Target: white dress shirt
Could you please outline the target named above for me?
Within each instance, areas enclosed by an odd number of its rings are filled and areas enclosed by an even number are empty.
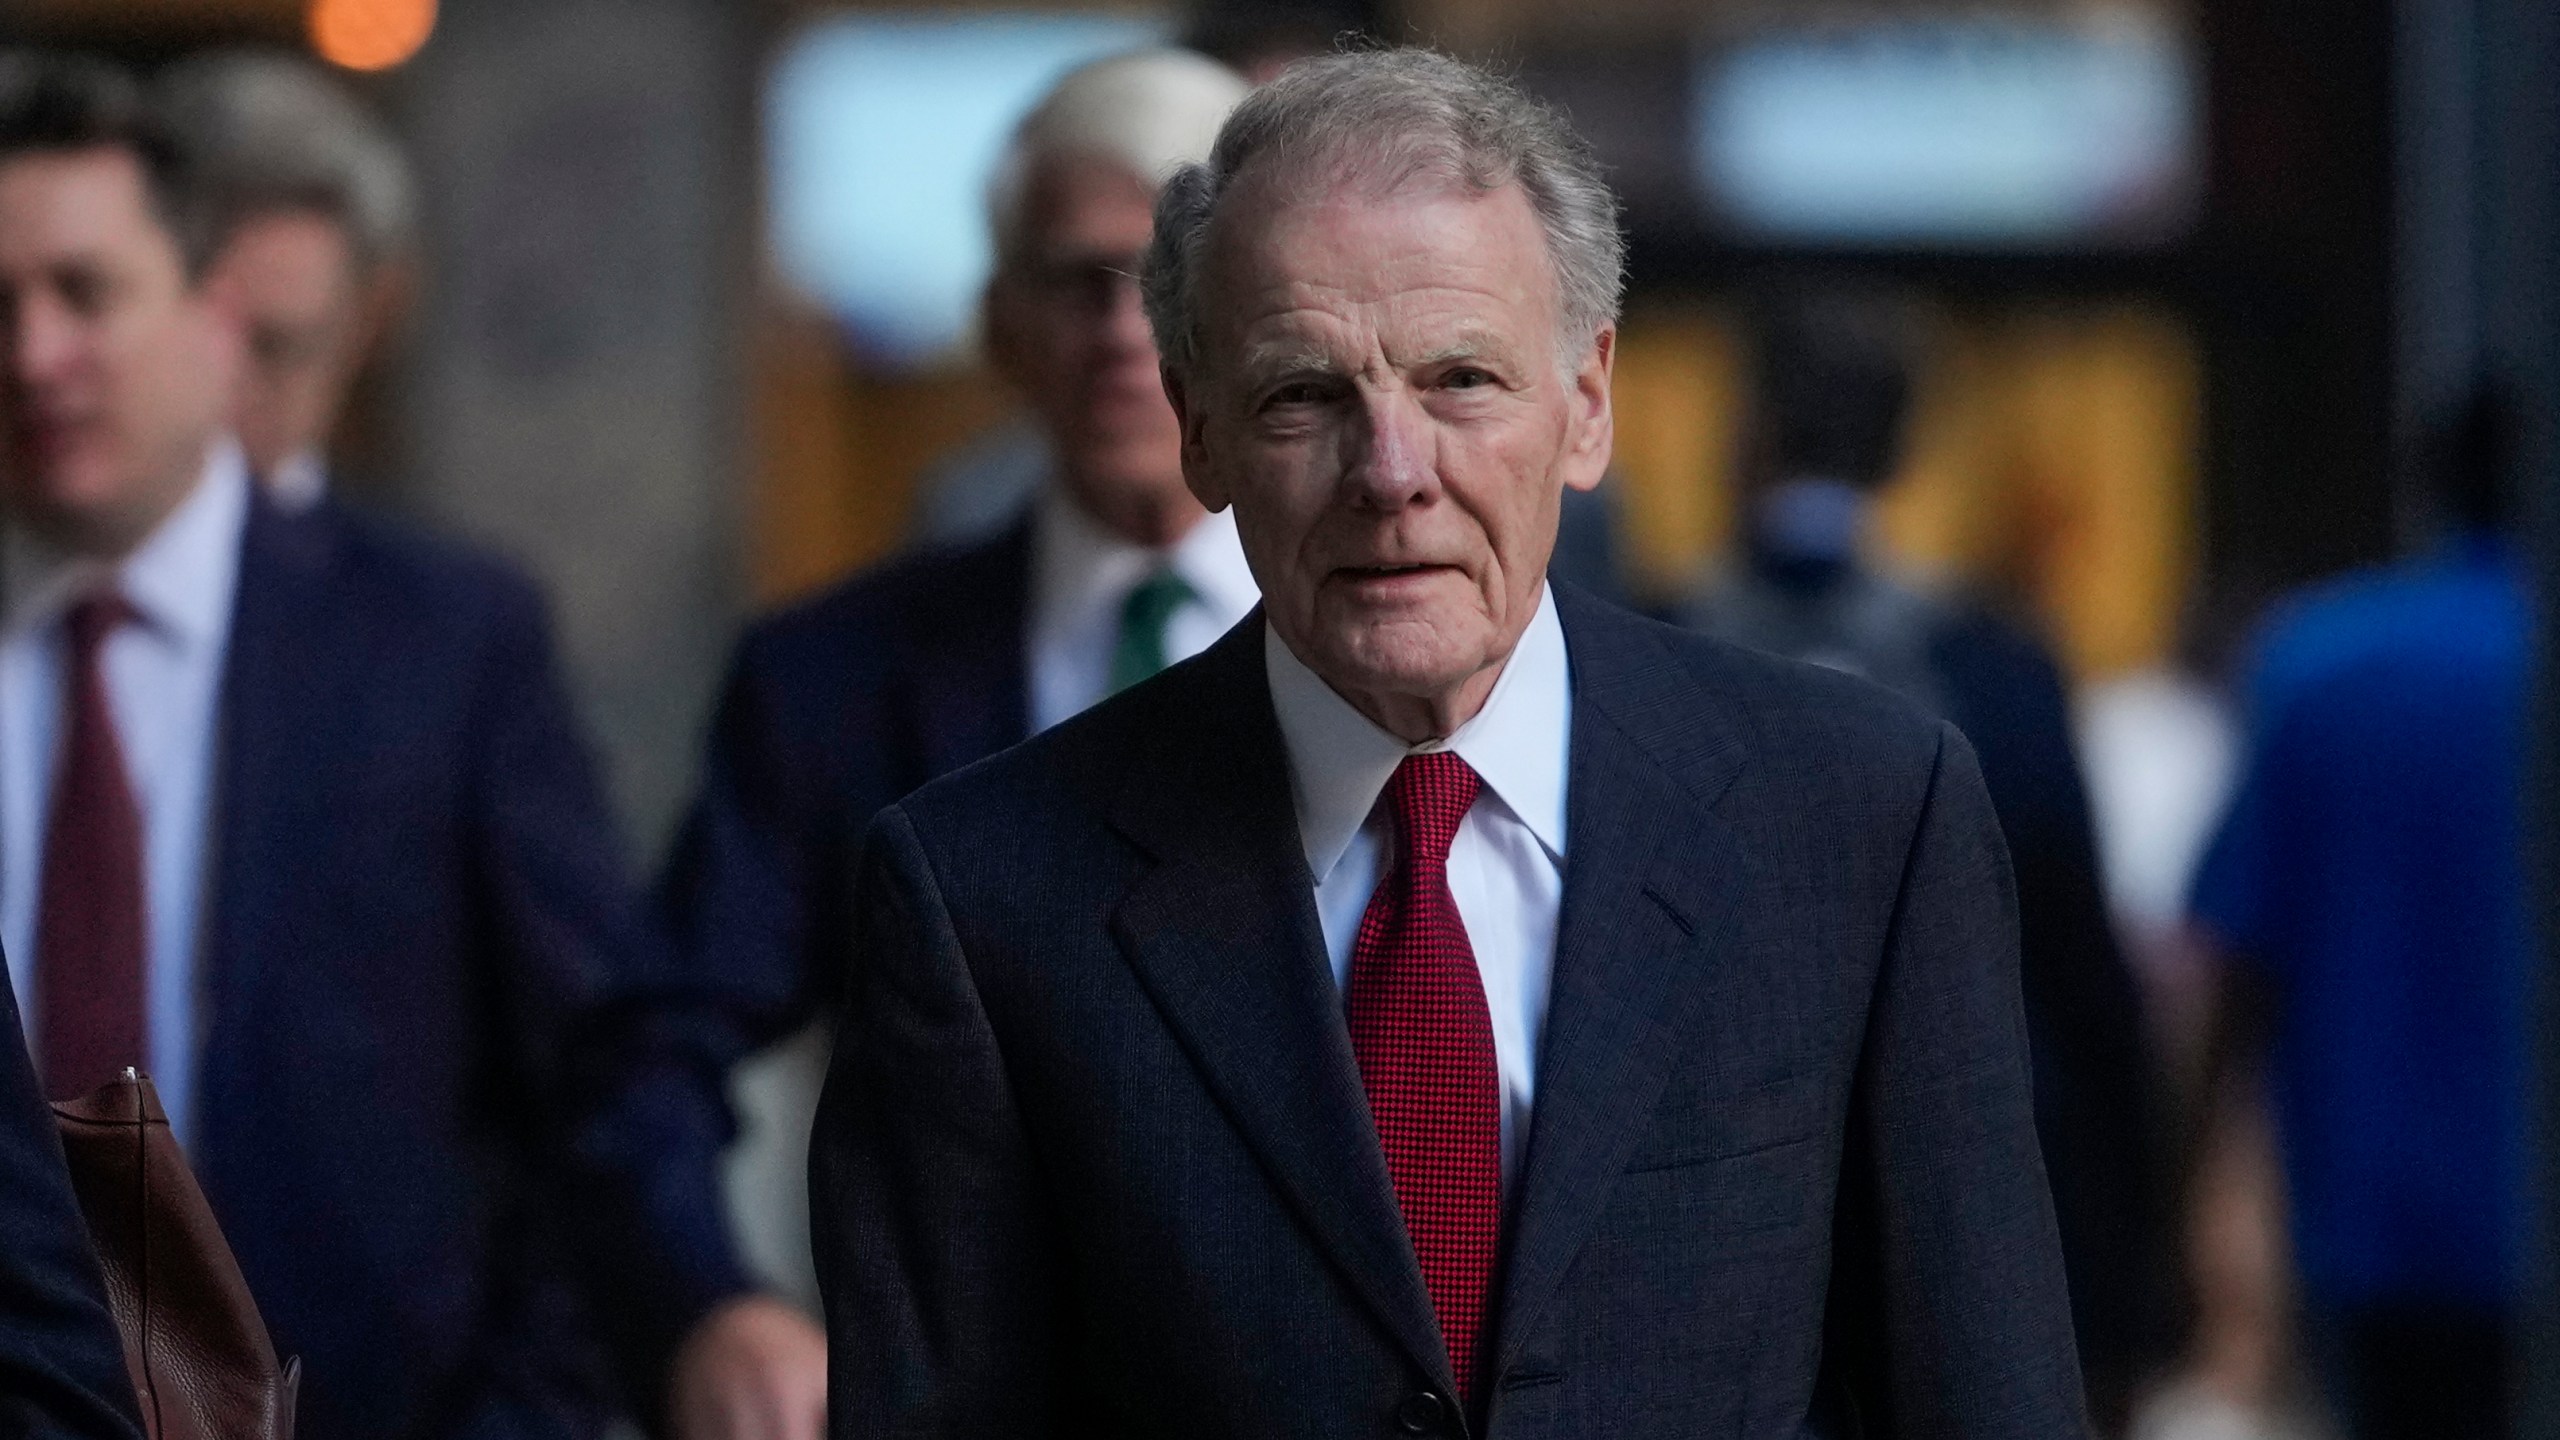
[[[1406,754],[1454,750],[1479,775],[1484,787],[1454,836],[1447,863],[1449,885],[1477,962],[1490,1015],[1502,1093],[1501,1144],[1505,1183],[1515,1177],[1526,1145],[1534,1097],[1537,1052],[1550,993],[1565,862],[1571,695],[1566,645],[1548,590],[1480,712],[1445,739],[1413,747],[1369,721],[1300,661],[1274,633],[1266,632],[1266,671],[1290,767],[1296,811],[1328,955],[1337,984],[1347,988],[1358,924],[1394,853],[1393,821],[1376,802]]]
[[[35,931],[51,788],[61,742],[68,651],[64,620],[70,604],[113,579],[139,616],[106,639],[101,659],[107,697],[143,827],[148,1068],[180,1138],[190,1129],[197,1050],[197,962],[204,903],[218,709],[251,480],[236,444],[218,444],[193,492],[119,566],[63,555],[14,525],[0,532],[0,934],[35,1052],[45,1044],[36,1003]]]
[[[1134,589],[1167,567],[1191,586],[1192,595],[1168,618],[1164,648],[1168,664],[1198,654],[1245,617],[1259,600],[1259,592],[1241,551],[1231,510],[1209,515],[1169,548],[1158,550],[1132,544],[1095,522],[1055,484],[1043,490],[1034,518],[1030,616],[1026,631],[1031,729],[1036,734],[1108,697],[1123,608]]]

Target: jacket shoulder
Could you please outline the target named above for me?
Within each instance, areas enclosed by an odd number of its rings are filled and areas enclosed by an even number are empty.
[[[1941,743],[1942,722],[1896,691],[1856,675],[1767,653],[1647,618],[1583,595],[1567,602],[1568,643],[1577,683],[1646,697],[1650,704],[1618,704],[1620,723],[1665,734],[1700,729],[1739,744],[1755,767],[1826,767],[1850,773],[1933,765]],[[1677,678],[1671,685],[1643,678],[1649,673]]]
[[[270,545],[283,552],[308,551],[327,555],[326,569],[350,602],[351,614],[457,631],[496,625],[547,627],[547,605],[542,589],[522,567],[488,549],[432,532],[415,522],[330,500],[301,515],[273,518]]]
[[[1019,593],[1027,581],[1027,536],[1015,531],[966,547],[919,551],[895,556],[759,618],[749,626],[739,642],[736,667],[741,673],[766,678],[843,672],[847,665],[915,646],[919,640],[945,632],[963,616],[982,613]]]

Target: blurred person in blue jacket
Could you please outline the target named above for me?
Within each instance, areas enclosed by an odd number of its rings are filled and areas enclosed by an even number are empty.
[[[2057,1213],[2082,1365],[2100,1433],[2122,1429],[2139,1383],[2167,1354],[2170,1297],[2152,1079],[2138,993],[2111,924],[2062,676],[2044,645],[2026,629],[1963,597],[1924,590],[1881,569],[1863,548],[1875,496],[1899,471],[1913,370],[1901,315],[1886,298],[1854,291],[1788,290],[1760,296],[1753,319],[1751,393],[1738,469],[1742,541],[1739,562],[1698,589],[1678,615],[1686,624],[1731,642],[1860,675],[1897,691],[1957,725],[1975,745],[2015,872],[2037,1125]]]
[[[2417,458],[2442,506],[2446,535],[2410,561],[2322,584],[2281,605],[2258,639],[2245,679],[2246,741],[2242,783],[2193,885],[2192,918],[2225,962],[2216,1094],[2222,1107],[2249,1101],[2262,1081],[2284,1177],[2307,1356],[2353,1440],[2477,1440],[2508,1435],[2524,1229],[2531,949],[2521,849],[2531,607],[2504,488],[2519,436],[2510,397],[2488,384],[2430,430]]]

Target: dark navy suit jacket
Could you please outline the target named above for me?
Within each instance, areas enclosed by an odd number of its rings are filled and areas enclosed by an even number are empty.
[[[583,1436],[606,1422],[605,1378],[555,1230],[577,1029],[648,943],[615,831],[557,678],[543,605],[532,587],[494,562],[329,504],[287,516],[259,497],[246,523],[224,689],[199,1011],[204,1029],[191,1157],[280,1349],[305,1361],[299,1432],[305,1439]]]
[[[2086,1433],[2064,1279],[2032,1121],[2010,873],[1997,822],[1963,738],[1873,686],[1652,624],[1558,586],[1574,684],[1567,871],[1529,1147],[1509,1201],[1484,1407],[1469,1433],[1524,1437],[1873,1436],[2048,1440]],[[889,809],[872,826],[855,885],[856,946],[833,1066],[813,1138],[813,1226],[832,1339],[834,1436],[1352,1436],[1458,1432],[1447,1361],[1374,1134],[1322,945],[1254,617],[1206,654]]]
[[[86,1227],[71,1189],[54,1123],[28,1058],[5,965],[0,965],[0,1440],[141,1440],[137,1401]]]
[[[659,896],[675,942],[645,999],[619,1028],[620,1052],[608,1064],[622,1088],[609,1125],[590,1130],[584,1149],[624,1174],[652,1176],[654,1184],[602,1187],[607,1193],[645,1196],[650,1211],[602,1230],[680,1238],[651,1250],[634,1246],[614,1269],[621,1301],[609,1306],[622,1350],[642,1374],[659,1369],[689,1326],[740,1272],[716,1179],[718,1154],[735,1134],[724,1081],[736,1061],[824,1013],[850,957],[849,881],[864,825],[878,810],[929,780],[1019,741],[1028,729],[1024,648],[1031,548],[1029,522],[967,547],[905,555],[755,624],[739,645],[714,719],[699,796],[673,846]]]
[[[928,781],[1020,741],[1029,732],[1025,646],[1032,551],[1027,520],[987,541],[958,549],[905,555],[758,623],[740,643],[716,715],[697,804],[679,835],[664,876],[661,895],[677,941],[699,979],[723,988],[751,1046],[777,1038],[822,1010],[842,973],[852,939],[846,885],[864,828],[875,813]]]

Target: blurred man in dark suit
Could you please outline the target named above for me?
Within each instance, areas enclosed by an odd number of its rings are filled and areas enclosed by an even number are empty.
[[[1218,65],[1180,51],[1152,51],[1100,61],[1069,74],[1021,123],[999,166],[990,198],[998,262],[984,301],[987,353],[1030,411],[1050,460],[1030,514],[992,538],[902,558],[759,623],[740,644],[713,728],[700,796],[677,841],[663,887],[683,966],[667,987],[696,1000],[703,1064],[670,1062],[651,1150],[715,1154],[733,1128],[717,1085],[690,1085],[818,1017],[844,973],[851,935],[842,889],[862,827],[877,810],[928,780],[990,754],[1205,646],[1251,608],[1256,596],[1229,518],[1208,516],[1182,484],[1176,426],[1163,394],[1134,279],[1161,177],[1179,162],[1200,157],[1244,84]],[[670,1229],[726,1245],[719,1193],[710,1186],[665,1197]],[[823,1338],[804,1321],[812,1406],[792,1421],[814,1433],[823,1382]]]
[[[208,282],[241,324],[246,344],[230,417],[244,456],[279,511],[295,514],[321,506],[332,487],[327,455],[352,383],[403,301],[415,260],[413,184],[393,136],[354,97],[308,62],[272,52],[232,51],[197,56],[176,65],[155,82],[157,108],[183,143],[191,192],[217,237]],[[609,1196],[666,1189],[676,1156],[630,1154],[617,1138],[647,1126],[645,1089],[582,1072],[580,1119],[590,1123],[569,1158],[595,1164],[578,1174],[579,1232],[609,1339],[616,1341],[632,1404],[651,1418],[666,1414],[682,1440],[729,1440],[766,1433],[775,1416],[817,1401],[816,1359],[794,1370],[793,1358],[817,1354],[815,1334],[775,1302],[759,1298],[723,1242],[689,1255],[669,1255],[645,1205],[615,1206]],[[663,1267],[640,1262],[643,1253],[662,1256]],[[664,1409],[678,1393],[688,1402],[678,1410]],[[653,1324],[620,1323],[639,1314]]]
[[[1911,379],[1908,341],[1892,307],[1878,297],[1839,292],[1767,295],[1756,311],[1752,396],[1739,472],[1743,539],[1739,562],[1692,597],[1679,618],[1718,639],[1866,676],[1956,724],[1975,748],[2017,872],[2023,988],[2034,1073],[2038,1132],[2052,1184],[2082,1363],[2104,1431],[2124,1425],[2137,1384],[2168,1353],[2169,1265],[2141,999],[2117,943],[2101,882],[2089,808],[2060,671],[2037,637],[1976,602],[1902,583],[1864,553],[1873,498],[1899,471]]]
[[[87,61],[17,55],[0,66],[0,287],[8,328],[0,376],[0,932],[30,1003],[30,1044],[55,1095],[80,1093],[127,1063],[150,1069],[282,1351],[305,1359],[300,1431],[307,1436],[590,1436],[608,1420],[607,1386],[555,1232],[570,1101],[575,1036],[652,943],[557,679],[540,597],[499,564],[319,501],[291,514],[260,492],[229,425],[245,341],[240,302],[215,262],[227,231],[190,144],[122,73]]]
[[[97,1260],[66,1174],[56,1126],[25,1053],[14,994],[0,973],[0,1436],[8,1440],[140,1440],[142,1432],[121,1341],[108,1309]]]
[[[856,956],[813,1148],[814,1233],[828,1302],[837,1436],[1362,1435],[2070,1437],[2085,1432],[2066,1296],[2032,1125],[2007,859],[1968,746],[1880,688],[1662,628],[1545,580],[1563,491],[1597,485],[1612,451],[1610,376],[1623,259],[1612,196],[1563,120],[1488,75],[1426,51],[1390,51],[1304,61],[1253,94],[1159,202],[1146,291],[1194,494],[1235,518],[1266,605],[1199,658],[889,809],[873,824],[853,887]]]

